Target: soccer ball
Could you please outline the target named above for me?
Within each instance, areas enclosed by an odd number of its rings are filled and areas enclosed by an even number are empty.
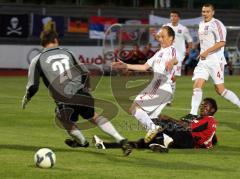
[[[56,157],[55,153],[51,150],[47,148],[42,148],[40,149],[35,153],[34,158],[34,163],[35,163],[37,167],[44,168],[51,168],[55,165],[56,161]]]

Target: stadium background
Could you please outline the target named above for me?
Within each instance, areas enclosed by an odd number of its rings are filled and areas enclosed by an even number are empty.
[[[154,9],[154,0],[149,1],[137,0],[124,1],[110,0],[101,1],[93,0],[85,1],[87,0],[66,1],[60,0],[50,1],[44,0],[46,1],[16,0],[0,0],[1,14],[29,14],[27,15],[35,14],[51,16],[60,16],[64,17],[64,37],[62,40],[62,44],[79,45],[93,45],[91,46],[102,44],[95,40],[90,39],[87,33],[69,33],[67,29],[68,17],[78,17],[88,19],[92,16],[100,16],[117,18],[140,19],[147,19],[150,14],[166,17],[169,17],[169,9],[158,7]],[[226,0],[216,1],[212,0],[208,1],[206,0],[202,1],[198,0],[171,0],[172,8],[180,10],[183,19],[196,17],[200,16],[200,11],[201,5],[205,2],[213,2],[216,7],[216,17],[222,20],[225,25],[230,26],[238,26],[239,24],[240,15],[239,11],[240,5],[240,1]],[[8,44],[38,44],[40,40],[29,32],[27,38],[18,39],[0,37],[0,43],[3,44],[7,43]]]
[[[8,0],[0,1],[1,12],[0,13],[0,37],[1,53],[0,64],[1,74],[10,73],[9,69],[27,69],[29,60],[33,56],[37,53],[33,49],[40,49],[39,42],[39,38],[40,34],[43,29],[43,18],[45,18],[45,24],[49,25],[53,22],[55,27],[61,38],[61,45],[71,46],[73,52],[77,53],[77,56],[82,62],[100,65],[104,60],[101,47],[104,41],[100,38],[89,38],[92,24],[101,23],[127,23],[127,21],[138,21],[145,24],[149,23],[149,15],[158,16],[168,18],[170,8],[160,7],[159,1],[145,1],[141,0],[125,1],[124,0],[118,1],[111,0],[105,1],[86,1],[82,0],[70,1],[64,1],[58,0],[52,1]],[[203,2],[213,2],[216,7],[216,18],[221,19],[226,26],[239,26],[240,15],[239,10],[240,2],[229,0],[216,1],[182,0],[183,1],[171,0],[171,7],[180,11],[182,19],[195,18],[200,16],[200,9]],[[239,74],[239,47],[240,29],[236,30],[228,30],[227,43],[227,47],[230,53],[229,55],[235,69],[235,74]],[[22,20],[17,24],[22,27],[22,34],[12,33],[13,24],[11,24],[11,19],[15,17]],[[85,55],[78,47],[90,48],[88,54],[84,49]],[[14,56],[9,49],[11,48],[15,55],[19,53],[20,56]],[[89,55],[93,50],[96,55],[94,56]],[[52,18],[50,23],[48,17]]]

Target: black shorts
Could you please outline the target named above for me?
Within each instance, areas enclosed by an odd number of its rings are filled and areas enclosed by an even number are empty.
[[[164,129],[163,132],[172,138],[173,138],[173,145],[170,147],[175,148],[194,148],[195,144],[194,146],[195,143],[190,131],[182,124],[175,121],[169,120],[162,120],[161,119],[160,124]]]
[[[79,119],[78,118],[79,114],[82,118],[87,119],[91,119],[94,115],[95,110],[94,109],[94,100],[92,96],[88,93],[83,93],[88,97],[87,99],[89,100],[91,105],[79,105],[75,103],[76,104],[69,104],[57,103],[57,106],[56,111],[55,111],[57,116],[65,118],[65,120],[69,120],[75,122]]]

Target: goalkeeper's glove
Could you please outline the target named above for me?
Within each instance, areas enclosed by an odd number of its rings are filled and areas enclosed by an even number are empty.
[[[23,98],[22,101],[22,109],[25,109],[27,104],[30,100],[31,99],[27,96],[29,96],[28,93],[26,93]]]

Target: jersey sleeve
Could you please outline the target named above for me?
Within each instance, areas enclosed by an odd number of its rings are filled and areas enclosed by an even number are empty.
[[[28,78],[28,82],[26,88],[26,95],[28,99],[31,99],[35,94],[38,91],[40,78],[40,73],[39,60],[40,54],[36,56],[31,62],[30,67],[29,65]]]
[[[209,133],[206,138],[203,142],[205,148],[212,148],[213,144],[212,143],[213,136],[215,135],[216,131],[216,121],[213,119],[209,120],[209,122],[208,127]]]
[[[214,28],[213,32],[216,38],[216,42],[226,41],[226,29],[225,27],[220,21],[216,20],[214,22]]]
[[[185,27],[184,32],[184,36],[185,40],[189,43],[193,41],[193,40],[188,29],[188,28]]]
[[[153,67],[153,64],[156,58],[157,58],[158,52],[157,52],[149,59],[148,59],[146,63],[151,67]]]

